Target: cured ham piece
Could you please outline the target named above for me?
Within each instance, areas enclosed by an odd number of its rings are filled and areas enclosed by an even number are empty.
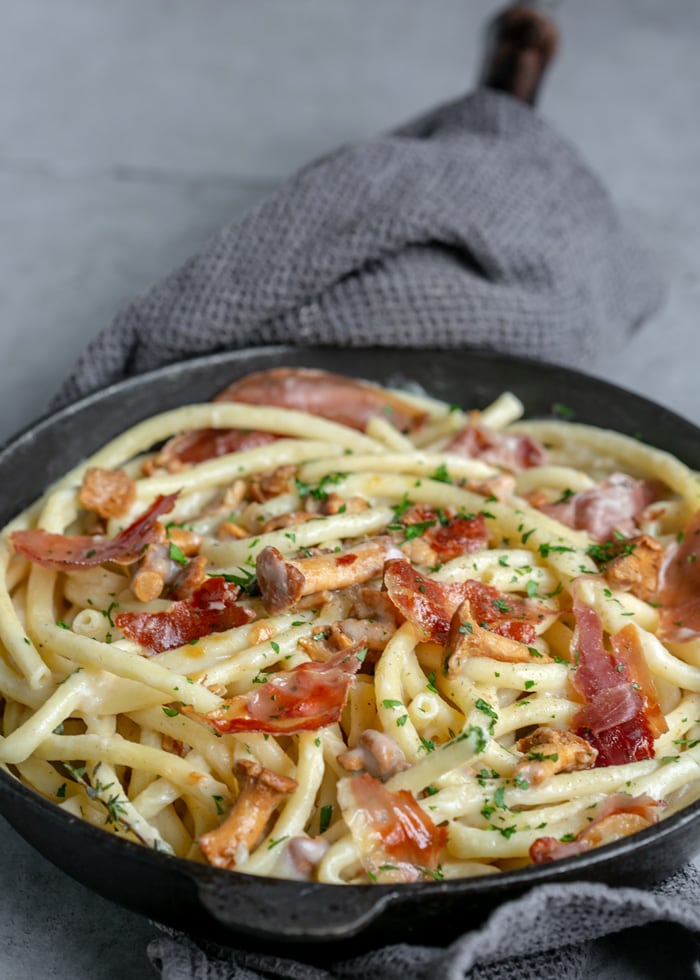
[[[390,791],[375,777],[364,775],[341,779],[338,783],[338,799],[344,819],[356,845],[363,865],[372,880],[382,882],[415,881],[425,877],[437,877],[439,852],[447,840],[447,828],[436,826],[408,790]]]
[[[573,726],[598,752],[595,766],[617,765],[654,757],[654,738],[668,729],[633,626],[628,626],[610,640],[614,650],[610,654],[603,645],[603,626],[598,614],[579,600],[575,586],[573,610],[576,622],[572,643],[573,660],[577,665],[572,681],[575,688],[585,699],[585,703],[574,719]]]
[[[655,599],[659,605],[660,633],[663,638],[675,642],[685,642],[700,637],[700,511],[698,511],[678,539],[668,546],[664,553],[659,579],[658,590]]]
[[[307,412],[361,431],[365,430],[368,422],[375,417],[387,418],[399,431],[408,432],[415,430],[425,421],[426,413],[398,396],[367,382],[319,370],[299,368],[278,368],[251,374],[233,383],[218,395],[215,400],[279,407]]]
[[[191,598],[173,602],[169,609],[157,612],[124,612],[117,615],[114,620],[115,624],[128,638],[137,642],[155,654],[181,646],[213,633],[218,633],[251,622],[255,617],[255,612],[235,602],[241,589],[219,577],[211,577],[193,591]]]
[[[639,635],[634,626],[629,625],[610,638],[617,666],[618,673],[631,683],[632,688],[642,700],[647,723],[655,739],[668,731],[668,725],[658,699],[658,694],[645,659]]]
[[[476,580],[468,580],[462,583],[441,583],[417,572],[407,561],[392,559],[385,564],[384,582],[391,600],[404,617],[420,628],[429,639],[444,645],[448,637],[452,618],[465,600],[469,600],[472,617],[486,629],[526,644],[531,644],[536,636],[536,625],[553,611],[536,601],[504,593]]]
[[[587,531],[596,541],[606,541],[616,534],[631,537],[638,533],[637,519],[646,506],[655,499],[654,489],[648,482],[636,479],[624,474],[614,474],[596,486],[572,495],[563,502],[539,505],[540,510],[564,524],[575,529]]]
[[[449,509],[437,509],[421,505],[413,505],[401,517],[400,523],[391,528],[402,530],[407,541],[420,539],[421,544],[430,548],[436,560],[442,563],[463,555],[482,551],[489,543],[489,533],[483,513],[467,516],[456,513]]]
[[[618,840],[653,825],[660,819],[660,810],[666,806],[665,801],[657,801],[645,794],[637,797],[632,797],[619,793],[606,799],[593,821],[588,825],[571,841],[560,841],[553,837],[542,837],[535,840],[530,848],[530,857],[534,863],[544,863],[558,859],[583,853],[595,847]]]
[[[343,651],[325,663],[307,662],[287,671],[280,671],[270,675],[252,692],[229,699],[219,708],[205,716],[204,720],[221,733],[240,732],[246,731],[285,734],[316,730],[338,721],[346,701],[353,676],[361,667],[361,660],[354,651]]]
[[[111,539],[98,536],[84,535],[64,535],[47,532],[41,529],[14,531],[10,538],[15,551],[42,567],[59,571],[78,570],[82,568],[97,566],[109,561],[127,565],[137,561],[149,543],[157,538],[159,532],[157,519],[173,509],[178,492],[164,496],[159,496],[147,510],[134,522]]]
[[[471,458],[479,458],[485,462],[517,473],[525,469],[543,465],[547,462],[548,457],[544,446],[526,434],[518,433],[509,433],[494,429],[482,424],[469,424],[456,434],[446,447],[444,451]]]
[[[272,433],[254,430],[206,428],[192,431],[173,437],[163,447],[152,462],[152,466],[162,466],[174,472],[186,465],[195,464],[227,454],[256,448],[274,441],[280,437]]]

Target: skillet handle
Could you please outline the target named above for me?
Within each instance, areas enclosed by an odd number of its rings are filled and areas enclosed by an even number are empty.
[[[395,889],[382,886],[335,886],[260,877],[227,872],[225,876],[209,874],[197,880],[200,901],[210,915],[220,924],[232,930],[270,938],[276,941],[309,939],[338,940],[354,936],[374,922],[389,904],[400,897]]]
[[[534,105],[545,74],[556,53],[558,45],[558,30],[551,16],[554,0],[519,0],[499,13],[488,25],[485,50],[481,73],[480,84],[506,92],[518,100]]]

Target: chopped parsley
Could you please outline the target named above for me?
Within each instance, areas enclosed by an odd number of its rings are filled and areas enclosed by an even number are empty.
[[[320,809],[319,820],[319,831],[322,835],[328,828],[332,820],[333,810],[333,804],[322,805]]]
[[[399,519],[413,504],[405,492],[399,504],[393,505],[392,508],[397,519]]]
[[[180,565],[184,566],[188,564],[188,559],[180,547],[171,541],[168,553],[170,559]]]
[[[529,751],[527,754],[527,758],[531,760],[538,761],[550,761],[557,762],[559,758],[558,753],[549,754],[543,754],[542,752],[534,751]]]
[[[447,483],[451,483],[453,482],[449,474],[445,464],[440,464],[430,476],[430,479],[440,482]]]
[[[220,577],[227,581],[239,586],[240,590],[249,595],[255,594],[258,590],[256,577],[254,572],[251,572],[239,566],[237,573],[209,573],[211,577]]]
[[[549,543],[543,543],[538,546],[538,552],[543,559],[546,559],[550,553],[557,553],[572,552],[576,549],[566,546],[553,545]],[[568,494],[572,494],[570,490]]]
[[[498,721],[498,714],[490,704],[480,697],[475,703],[475,707],[487,715],[494,721]]]
[[[552,414],[561,418],[570,420],[575,417],[575,411],[569,406],[560,402],[555,402],[552,406]]]

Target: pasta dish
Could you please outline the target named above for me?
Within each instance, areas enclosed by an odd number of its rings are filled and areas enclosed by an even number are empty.
[[[319,371],[279,368],[238,379],[211,403],[190,405],[145,420],[122,434],[60,479],[0,535],[0,766],[58,807],[108,831],[160,851],[244,873],[339,884],[415,882],[494,874],[577,854],[643,830],[700,797],[700,481],[681,461],[634,438],[578,423],[563,404],[546,420],[525,420],[519,399],[506,392],[481,412]]]

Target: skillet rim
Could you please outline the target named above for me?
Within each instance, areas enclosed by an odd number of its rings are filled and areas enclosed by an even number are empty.
[[[392,356],[402,363],[393,374],[408,373],[405,362],[468,358],[472,369],[522,373],[524,387],[533,374],[545,384],[555,379],[570,394],[580,384],[597,394],[603,403],[623,401],[624,409],[636,417],[638,411],[657,425],[673,426],[696,444],[700,466],[700,430],[693,423],[628,389],[573,368],[487,351],[424,349],[355,348],[301,347],[282,345],[217,353],[180,362],[120,381],[43,417],[25,428],[0,450],[0,475],[23,450],[28,450],[48,432],[52,432],[94,408],[109,407],[111,399],[133,395],[164,379],[176,383],[200,373],[204,379],[211,376],[210,393],[220,390],[213,377],[223,368],[237,369],[229,380],[250,372],[250,363],[261,360],[271,367],[294,362],[296,366],[320,367],[391,384],[385,369],[376,370],[376,361]],[[610,868],[612,880],[616,864],[629,858],[632,853],[661,848],[667,839],[674,840],[700,816],[699,799],[651,827],[625,839],[577,856],[481,878],[375,886],[304,883],[305,894],[319,896],[345,894],[355,896],[370,894],[376,898],[363,904],[363,914],[319,929],[282,933],[287,938],[320,941],[351,937],[365,930],[390,905],[412,904],[418,896],[496,896],[497,904],[509,897],[508,892],[541,884],[569,880],[583,871],[586,879]],[[19,797],[29,810],[50,813],[50,822],[65,820],[110,849],[126,847],[129,860],[157,867],[163,862],[195,882],[201,894],[213,882],[228,892],[245,880],[246,890],[251,887],[250,876],[211,867],[152,850],[104,831],[67,813],[5,771],[0,771],[0,813],[7,795]],[[255,884],[265,883],[263,890],[291,887],[281,879],[255,879]],[[370,371],[347,371],[342,362],[348,357],[370,367]],[[4,513],[8,505],[0,501],[0,516],[3,524],[27,505],[13,506],[9,519]],[[60,467],[60,476],[96,447]],[[275,922],[270,930],[258,932],[261,936],[276,937],[280,933]],[[135,423],[137,419],[114,426],[114,435]],[[165,409],[151,407],[141,418]],[[249,924],[243,931],[255,936],[257,930]],[[684,456],[668,446],[657,446],[679,456]],[[22,827],[9,820],[26,840]],[[59,477],[55,474],[44,485],[43,489]],[[505,388],[491,389],[491,398]],[[328,360],[341,362],[329,368]]]

